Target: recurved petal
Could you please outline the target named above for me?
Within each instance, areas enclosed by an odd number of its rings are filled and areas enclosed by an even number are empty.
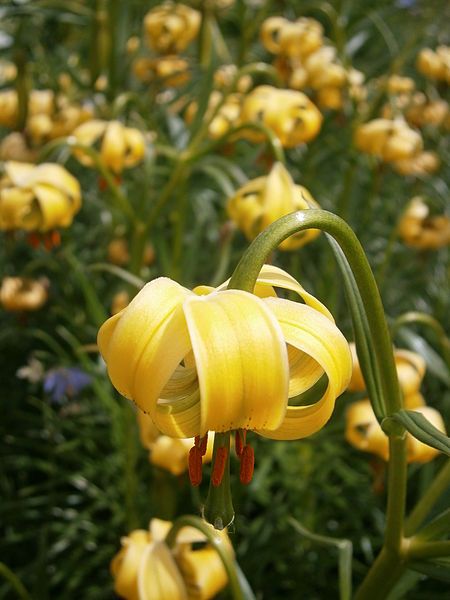
[[[112,169],[116,173],[121,173],[124,166],[124,160],[126,152],[125,131],[123,124],[118,121],[113,121],[108,124],[104,134],[101,149],[101,155],[106,165]]]
[[[145,142],[143,134],[140,130],[133,128],[124,128],[124,136],[126,147],[126,151],[124,157],[124,162],[125,166],[130,167],[141,161],[145,153]]]
[[[268,285],[276,288],[280,288],[295,292],[303,299],[306,304],[324,315],[334,323],[334,319],[329,311],[320,301],[307,291],[289,274],[280,268],[273,265],[264,264],[258,276],[257,282],[261,285]]]
[[[185,301],[184,308],[197,368],[201,399],[201,436],[209,430],[222,432],[239,428],[246,429],[269,428],[275,430],[284,418],[288,395],[289,373],[287,351],[281,330],[276,320],[262,300],[251,294],[238,290],[227,290],[202,297],[192,296]]]
[[[186,588],[180,573],[169,549],[165,543],[161,542],[153,542],[146,548],[139,568],[138,579],[138,584],[139,600],[187,600],[187,595]]]
[[[135,530],[127,536],[121,539],[122,548],[116,555],[111,562],[111,572],[114,578],[114,589],[117,594],[128,600],[140,600],[138,592],[138,573],[140,564],[146,548],[150,542],[150,537],[148,531],[142,530]]]
[[[147,284],[137,295],[127,307],[104,323],[98,332],[98,345],[107,365],[109,375],[113,384],[120,393],[136,402],[141,409],[152,414],[161,391],[179,364],[190,348],[189,339],[181,306],[185,298],[193,293],[167,278],[159,278]]]
[[[378,422],[368,399],[365,399],[351,404],[347,410],[346,417],[346,431],[345,436],[348,442],[359,450],[371,453],[377,455],[385,461],[389,460],[389,443],[388,438],[381,428]]]
[[[275,439],[299,439],[310,435],[322,428],[329,419],[333,411],[336,398],[345,390],[351,375],[351,357],[347,341],[339,330],[327,317],[308,306],[281,299],[268,298],[263,300],[277,319],[281,327],[286,342],[308,355],[318,363],[328,377],[328,387],[322,398],[313,405],[303,406],[288,406],[286,416],[282,424],[274,430],[263,428],[259,431],[261,435]]]
[[[15,186],[22,188],[30,187],[34,180],[34,173],[36,169],[36,165],[29,163],[25,163],[13,161],[6,161],[4,165],[5,172],[8,177]]]
[[[59,190],[50,185],[42,184],[36,184],[34,189],[41,212],[42,216],[42,221],[39,228],[41,231],[45,231],[62,226],[68,226],[72,221],[72,212],[70,200]]]
[[[225,569],[219,556],[215,549],[208,547],[197,550],[184,549],[178,554],[176,560],[185,580],[190,600],[208,600],[214,598],[227,584],[228,580]]]

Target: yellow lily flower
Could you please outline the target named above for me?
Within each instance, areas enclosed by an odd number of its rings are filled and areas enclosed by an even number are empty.
[[[422,93],[417,93],[410,99],[405,108],[405,117],[409,123],[417,127],[422,127],[428,125],[439,127],[445,124],[450,111],[448,102],[442,99],[430,100]]]
[[[47,285],[42,281],[18,277],[4,277],[1,283],[0,290],[0,303],[6,311],[32,311],[40,309],[44,305],[48,298]]]
[[[425,48],[421,50],[418,56],[416,65],[419,72],[431,79],[441,80],[450,83],[450,47],[442,45],[437,47],[435,52],[429,48]]]
[[[154,424],[151,418],[140,410],[138,410],[137,417],[142,445],[149,450],[149,459],[152,464],[169,472],[176,476],[180,475],[188,470],[188,459],[190,450],[195,443],[195,438],[180,439],[161,434]],[[202,458],[203,463],[211,462],[213,450],[213,440],[209,438],[208,441],[206,451]]]
[[[269,225],[282,216],[301,209],[313,208],[319,208],[318,203],[313,198],[307,189],[294,183],[289,173],[282,163],[275,163],[268,176],[259,177],[250,181],[240,188],[233,197],[227,201],[227,211],[230,217],[245,234],[250,241]],[[312,229],[292,236],[280,244],[280,250],[294,250],[315,239],[320,234],[319,230]]]
[[[220,89],[228,88],[232,83],[238,71],[237,65],[232,64],[223,64],[214,72],[214,84]],[[252,84],[252,76],[248,75],[241,75],[235,84],[237,92],[244,93],[248,91]]]
[[[413,396],[418,393],[426,370],[426,365],[424,359],[418,354],[409,350],[399,349],[394,349],[394,358],[399,382],[404,398],[405,404],[408,408],[413,406],[406,404],[408,398]],[[351,342],[350,347],[353,366],[351,378],[347,389],[352,392],[365,391],[366,387],[357,355],[355,344]]]
[[[319,132],[322,122],[322,116],[320,112],[304,93],[298,91],[278,89],[264,84],[255,88],[245,99],[242,107],[241,122],[261,122],[266,126],[273,130],[284,147],[290,148],[309,141],[316,137]],[[251,139],[258,141],[263,139],[262,135],[253,132],[244,134]]]
[[[393,162],[392,165],[395,171],[403,175],[422,176],[434,173],[440,166],[440,160],[438,155],[434,152],[424,151],[413,157]]]
[[[215,116],[209,124],[208,130],[209,136],[213,139],[217,139],[224,135],[234,126],[238,124],[241,113],[242,97],[240,94],[229,94]],[[218,105],[222,102],[223,96],[221,92],[214,90],[211,94],[209,99],[208,106],[205,113],[205,120],[209,120]],[[198,105],[195,101],[190,103],[186,110],[185,117],[187,123],[191,123],[194,119],[198,109]]]
[[[369,154],[374,155],[386,162],[396,161],[413,157],[422,150],[423,144],[420,134],[409,127],[404,120],[376,119],[359,126],[356,130],[355,139],[355,144],[358,149]]]
[[[66,227],[71,224],[74,216],[81,207],[81,196],[79,183],[65,168],[58,164],[48,163],[43,163],[39,165],[9,161],[4,164],[5,176],[0,181],[0,230],[23,229],[27,231],[33,231],[46,232],[55,228]]]
[[[251,430],[271,439],[299,439],[317,432],[331,417],[336,397],[345,390],[351,375],[351,357],[347,342],[336,326],[328,310],[289,275],[276,267],[265,265],[258,278],[258,292],[265,297],[261,298],[244,291],[220,289],[211,292],[205,287],[193,292],[171,280],[163,277],[148,283],[124,310],[106,321],[98,332],[98,344],[113,384],[122,395],[135,401],[142,410],[150,415],[154,423],[162,433],[177,438],[197,437],[194,448],[201,448],[209,431],[220,432]],[[328,378],[328,386],[322,398],[314,404],[306,406],[289,405],[289,400],[311,388],[325,372]],[[276,297],[273,286],[295,291],[304,300],[305,305]],[[245,435],[237,434],[241,442]]]
[[[280,54],[292,57],[305,57],[321,47],[323,43],[323,29],[320,23],[314,19],[302,17],[293,22],[281,17],[275,16],[267,19],[263,22],[261,29],[261,40],[266,49],[275,54]]]
[[[190,79],[189,66],[189,62],[184,58],[174,55],[155,58],[140,57],[133,62],[133,72],[138,79],[145,83],[150,83],[156,80],[163,85],[171,87],[175,87],[183,85]]]
[[[0,144],[0,161],[32,162],[36,160],[38,155],[37,151],[31,149],[28,144],[26,138],[22,133],[16,132],[12,132],[3,138]]]
[[[84,123],[78,127],[73,131],[73,136],[78,143],[85,146],[92,146],[98,142],[100,145],[100,154],[104,164],[116,174],[120,174],[124,168],[129,168],[135,166],[143,159],[145,151],[145,140],[141,131],[137,129],[126,127],[119,121],[112,121],[92,120]],[[85,166],[93,166],[94,160],[81,149],[74,149],[73,152],[77,159]]]
[[[399,234],[402,239],[408,246],[420,249],[428,249],[433,250],[450,245],[450,218],[445,215],[430,216],[430,211],[429,206],[425,203],[421,197],[414,197],[409,203],[399,223]]]
[[[387,81],[386,88],[389,94],[408,94],[413,92],[415,88],[415,82],[412,78],[398,75],[394,74],[389,77]]]
[[[354,403],[348,408],[346,416],[346,438],[349,443],[360,450],[374,454],[386,461],[389,461],[389,443],[388,436],[384,433],[373,412],[370,401],[366,399]],[[439,451],[421,442],[407,432],[407,463],[417,462],[422,463],[428,462],[438,455]],[[419,406],[413,410],[420,413],[438,429],[445,434],[445,428],[443,420],[439,412],[431,407]]]
[[[177,53],[183,51],[197,35],[200,27],[201,17],[199,12],[181,3],[166,2],[163,4],[155,7],[148,12],[144,19],[144,27],[148,44],[152,49],[164,54]]]
[[[151,519],[149,531],[135,530],[121,540],[122,548],[111,562],[111,571],[115,581],[115,592],[126,600],[210,600],[227,585],[227,575],[217,552],[207,544],[199,549],[193,549],[192,544],[206,543],[206,537],[196,529],[189,527],[182,528],[177,536],[176,545],[172,550],[165,544],[164,540],[173,523],[157,519]],[[233,552],[227,533],[224,531],[216,534],[229,552]]]

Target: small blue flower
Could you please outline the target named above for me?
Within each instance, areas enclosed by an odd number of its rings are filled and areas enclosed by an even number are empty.
[[[56,403],[61,403],[65,397],[71,398],[76,396],[86,387],[91,384],[91,377],[81,369],[76,367],[69,368],[59,367],[59,368],[48,371],[44,378],[44,391],[51,396],[52,401]]]

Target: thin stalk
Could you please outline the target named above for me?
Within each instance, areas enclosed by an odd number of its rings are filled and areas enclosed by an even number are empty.
[[[385,539],[384,543],[385,547],[400,556],[401,552],[403,537],[407,482],[407,463],[406,440],[406,433],[403,427],[401,432],[392,434],[389,438],[389,449],[388,484],[387,495],[388,493],[385,535]]]
[[[389,592],[397,582],[403,574],[406,568],[406,563],[398,561],[398,556],[383,548],[374,563],[370,571],[370,578],[366,577],[354,596],[354,600],[379,600],[382,598],[386,598]]]
[[[413,538],[408,549],[408,558],[412,560],[445,557],[450,556],[450,540],[427,542],[422,542],[415,538]]]
[[[203,533],[209,543],[217,552],[226,571],[231,595],[234,600],[245,600],[239,581],[236,564],[231,553],[222,539],[213,528],[198,517],[194,516],[184,516],[179,518],[174,522],[165,539],[166,544],[171,548],[175,546],[178,533],[185,527],[192,527]]]
[[[22,600],[31,600],[31,597],[20,580],[4,563],[0,562],[0,576],[7,580],[16,593],[18,597]]]
[[[186,176],[186,165],[183,161],[179,161],[176,165],[172,173],[172,175],[161,192],[151,211],[149,216],[146,221],[146,231],[149,232],[159,216],[162,210],[170,199],[174,191],[180,183]]]
[[[136,529],[139,525],[139,518],[137,512],[136,499],[138,496],[138,479],[136,470],[138,457],[138,451],[136,429],[136,420],[135,413],[131,404],[127,402],[122,404],[123,422],[123,447],[124,451],[123,464],[124,470],[123,489],[127,526],[129,530]]]
[[[320,229],[333,237],[341,248],[351,268],[367,314],[370,333],[379,371],[383,397],[386,404],[387,414],[391,414],[402,408],[402,400],[392,350],[392,343],[385,317],[381,298],[371,269],[361,245],[351,228],[341,219],[335,215],[326,211],[315,209],[309,209],[287,215],[272,224],[255,239],[241,259],[232,277],[228,287],[252,292],[257,278],[267,256],[278,247],[280,243],[291,235],[310,228]]]
[[[418,502],[410,514],[406,521],[405,528],[405,533],[409,536],[414,534],[424,521],[437,501],[450,486],[450,459],[449,459],[428,488],[426,492]]]

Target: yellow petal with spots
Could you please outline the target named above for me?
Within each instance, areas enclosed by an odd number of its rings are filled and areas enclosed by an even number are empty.
[[[333,411],[336,397],[345,390],[351,375],[351,357],[348,344],[343,335],[329,319],[308,306],[280,299],[269,298],[263,301],[273,313],[280,325],[286,342],[301,351],[307,354],[319,364],[328,377],[328,386],[322,398],[313,405],[288,407],[284,421],[275,431],[265,427],[258,431],[261,435],[274,439],[298,439],[311,435],[323,427],[329,419]]]
[[[288,393],[289,375],[287,351],[281,330],[276,320],[262,300],[246,292],[235,290],[226,290],[201,297],[191,296],[185,301],[184,308],[197,368],[201,398],[201,436],[209,430],[222,432],[238,428],[249,429],[266,427],[276,429],[285,416]]]

